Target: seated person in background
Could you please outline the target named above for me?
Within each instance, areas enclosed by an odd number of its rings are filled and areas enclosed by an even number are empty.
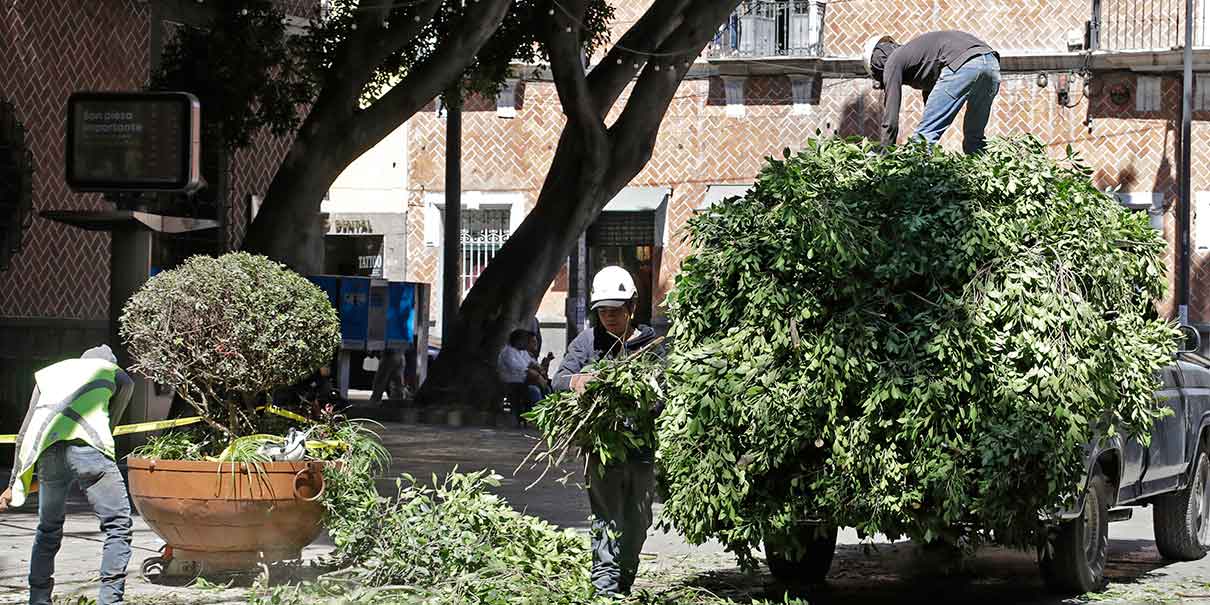
[[[543,388],[550,390],[549,381],[541,373],[541,369],[528,351],[531,335],[527,330],[518,329],[510,333],[508,342],[502,349],[498,358],[498,375],[505,384],[509,394],[524,398],[515,402],[514,411],[518,415],[527,411],[544,397]]]
[[[531,333],[529,337],[527,349],[531,357],[537,365],[538,378],[542,383],[538,385],[544,395],[548,395],[553,391],[549,381],[549,368],[554,356],[553,352],[548,352],[547,356],[540,361],[537,361],[540,352],[541,342],[537,335]]]

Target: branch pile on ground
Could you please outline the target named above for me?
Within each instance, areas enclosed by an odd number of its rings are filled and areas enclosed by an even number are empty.
[[[434,476],[430,487],[405,474],[397,483],[398,497],[367,504],[373,514],[363,517],[373,528],[365,534],[369,544],[337,544],[337,557],[349,567],[321,575],[316,581],[293,585],[255,586],[249,599],[253,605],[603,605],[619,601],[596,594],[590,579],[591,552],[586,534],[572,529],[560,529],[535,517],[518,512],[488,489],[498,488],[501,477],[482,471],[469,474],[452,473],[440,481]],[[715,596],[689,582],[660,587],[658,592],[641,591],[626,602],[638,605],[736,605],[731,599]],[[786,599],[785,604],[799,605],[801,601]],[[773,605],[757,599],[751,605]]]
[[[1033,545],[1046,512],[1070,502],[1082,481],[1085,443],[1110,433],[1145,434],[1158,416],[1156,370],[1172,360],[1176,332],[1154,312],[1165,293],[1164,240],[1143,214],[1127,211],[1090,181],[1090,172],[1070,153],[1058,161],[1034,138],[992,140],[985,155],[970,157],[908,145],[880,153],[871,144],[836,140],[813,142],[801,153],[768,162],[748,196],[724,201],[689,221],[688,236],[696,250],[683,264],[667,301],[672,322],[667,408],[659,421],[660,458],[669,493],[662,517],[694,543],[716,537],[742,556],[768,536],[789,543],[808,518],[893,536]]]

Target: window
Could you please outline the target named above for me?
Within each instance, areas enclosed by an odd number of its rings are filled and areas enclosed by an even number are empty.
[[[501,87],[496,96],[496,112],[498,117],[506,119],[510,119],[515,118],[517,114],[516,103],[516,91],[520,81],[513,79],[508,79]]]
[[[461,213],[462,225],[461,235],[462,253],[461,272],[463,297],[469,292],[474,283],[511,234],[510,217],[511,210],[507,208],[493,209],[475,209],[463,208]]]
[[[1197,111],[1205,111],[1210,110],[1210,73],[1199,73],[1195,75],[1194,108]]]
[[[1136,103],[1136,111],[1141,112],[1157,112],[1161,110],[1162,94],[1162,78],[1155,76],[1139,76],[1137,80]]]

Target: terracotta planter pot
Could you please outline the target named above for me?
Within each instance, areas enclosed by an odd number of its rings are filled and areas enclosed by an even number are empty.
[[[274,462],[262,464],[260,472],[243,464],[219,463],[203,461],[169,461],[130,457],[128,461],[129,492],[137,509],[154,532],[170,546],[173,557],[200,563],[208,570],[248,569],[263,561],[276,561],[300,558],[302,549],[317,538],[321,530],[323,508],[319,500],[323,489],[322,462]]]

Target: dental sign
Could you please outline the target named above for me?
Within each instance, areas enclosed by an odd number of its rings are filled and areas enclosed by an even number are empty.
[[[149,191],[172,192],[191,192],[201,187],[200,162],[200,103],[189,93],[157,92],[153,93],[75,93],[69,98],[67,109],[66,181],[76,191],[132,192]]]

